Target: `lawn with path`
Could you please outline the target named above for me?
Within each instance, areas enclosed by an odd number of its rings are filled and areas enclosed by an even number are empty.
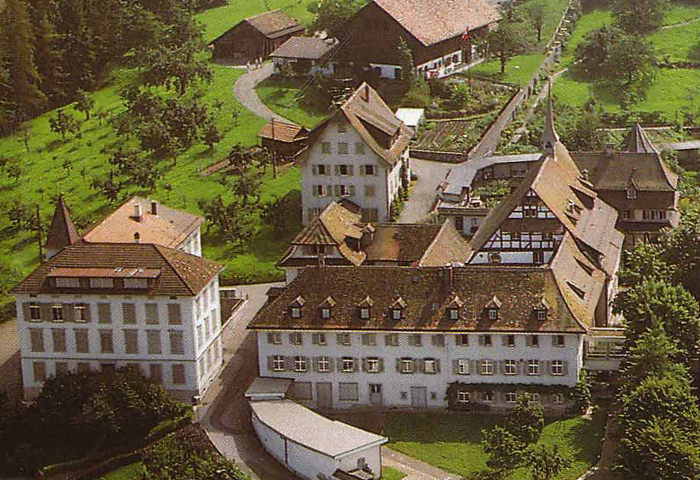
[[[312,128],[326,117],[329,112],[323,109],[308,104],[303,98],[303,90],[308,87],[308,83],[300,79],[290,79],[270,78],[257,85],[256,92],[263,103],[274,112],[298,124],[308,128]]]
[[[388,413],[384,426],[384,433],[390,440],[388,447],[460,476],[468,477],[486,469],[487,456],[481,445],[481,431],[485,428],[490,428],[503,421],[504,417],[496,415],[482,414]],[[606,415],[605,410],[599,410],[591,419],[584,417],[575,417],[559,419],[547,419],[539,443],[550,445],[557,444],[563,453],[572,460],[572,466],[554,480],[575,480],[595,464],[600,453]],[[507,480],[525,480],[530,477],[526,469],[518,469]]]
[[[13,229],[5,212],[15,201],[33,207],[38,203],[47,228],[53,211],[51,200],[60,193],[64,193],[78,227],[86,228],[117,206],[109,205],[105,197],[89,187],[93,178],[110,173],[108,158],[120,142],[108,120],[102,121],[95,115],[88,121],[70,105],[63,108],[66,112],[82,122],[79,135],[68,135],[65,141],[50,129],[49,119],[55,116],[55,111],[48,112],[29,122],[29,152],[25,151],[22,135],[17,134],[0,138],[0,158],[18,159],[22,175],[16,180],[3,176],[0,180],[2,214],[0,218],[0,256],[7,267],[0,280],[10,285],[18,281],[38,264],[38,247],[35,233],[18,232]],[[198,200],[230,195],[217,180],[217,176],[203,177],[199,173],[203,168],[224,158],[235,143],[250,146],[257,143],[257,133],[265,122],[243,108],[233,95],[233,85],[244,71],[211,63],[213,83],[202,85],[204,101],[211,105],[221,102],[220,109],[211,108],[223,140],[211,149],[205,145],[197,144],[178,157],[175,162],[163,162],[164,176],[153,193],[147,193],[129,189],[130,194],[142,193],[173,207],[199,213]],[[274,235],[266,225],[260,224],[260,230],[244,253],[232,251],[226,246],[206,235],[203,246],[204,254],[226,266],[223,277],[252,282],[280,280],[284,274],[273,266],[285,250],[288,235]],[[105,112],[110,119],[125,110],[119,92],[137,75],[134,70],[116,66],[102,88],[90,94],[96,103],[92,112]],[[264,11],[264,3],[257,0],[238,0],[228,6],[198,14],[198,20],[211,28],[234,24],[249,13]],[[289,168],[274,180],[269,170],[265,176],[262,197],[263,203],[300,189],[300,174],[297,168]],[[301,3],[270,1],[271,7],[294,4],[301,13]],[[0,304],[11,301],[10,295],[0,298]],[[234,110],[239,113],[235,124],[232,115]]]

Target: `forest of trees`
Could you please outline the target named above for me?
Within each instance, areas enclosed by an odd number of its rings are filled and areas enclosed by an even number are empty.
[[[197,10],[224,3],[220,0],[6,0],[0,21],[0,135],[16,129],[25,121],[45,111],[56,108],[78,99],[81,92],[93,90],[100,86],[110,66],[116,62],[126,62],[150,68],[148,81],[159,82],[167,65],[154,65],[155,58],[176,58],[180,61],[191,61],[192,46],[201,39],[200,29],[195,23],[194,14]],[[180,90],[186,88],[187,78],[177,84]]]

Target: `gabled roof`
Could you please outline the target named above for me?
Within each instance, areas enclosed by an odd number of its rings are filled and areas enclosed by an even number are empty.
[[[357,132],[370,149],[374,152],[390,166],[395,166],[400,160],[402,155],[409,146],[413,133],[411,129],[403,124],[375,90],[366,83],[363,83],[334,114],[313,129],[310,134],[311,139],[316,139],[325,128],[335,119],[341,118],[341,121],[347,121]],[[308,153],[301,156],[302,162],[306,161]]]
[[[317,60],[321,59],[329,53],[335,48],[337,41],[333,39],[324,39],[316,37],[306,37],[296,36],[290,38],[270,54],[270,57],[275,58],[306,59],[313,60]]]
[[[152,213],[153,200],[137,196],[134,196],[102,220],[91,230],[82,237],[84,241],[94,243],[134,243],[134,233],[139,233],[141,243],[151,243],[173,248],[178,246],[205,221],[202,217],[155,202],[156,214]],[[141,217],[137,218],[135,214],[136,205],[140,205]]]
[[[473,252],[469,243],[456,229],[450,221],[446,220],[443,224],[432,242],[418,262],[419,266],[444,266],[454,263],[466,263]]]
[[[269,38],[274,38],[298,31],[304,30],[304,27],[296,20],[290,17],[280,9],[262,13],[252,17],[247,18],[243,21],[246,22],[261,33]]]
[[[678,176],[667,167],[658,153],[615,152],[610,154],[602,153],[574,153],[574,160],[580,169],[588,171],[590,181],[597,190],[624,191],[629,185],[631,179],[638,191],[659,192],[673,192],[677,189],[678,181]]]
[[[497,9],[484,0],[373,0],[373,3],[382,9],[423,45],[428,46],[457,36],[500,20],[501,16]]]
[[[73,292],[77,289],[63,289],[50,286],[47,278],[64,275],[76,278],[89,278],[93,275],[100,275],[107,270],[122,272],[136,271],[149,272],[159,271],[151,288],[137,293],[152,295],[176,295],[191,296],[196,295],[222,270],[222,266],[206,259],[177,250],[153,244],[143,244],[93,243],[82,242],[66,247],[53,257],[41,265],[11,290],[16,294],[59,293],[63,291]],[[154,274],[147,277],[154,278]]]
[[[46,248],[54,250],[59,250],[64,247],[77,243],[81,239],[71,218],[70,212],[64,199],[63,195],[60,195],[57,202],[51,224],[47,235]]]
[[[336,329],[377,330],[432,331],[583,332],[594,325],[595,309],[592,304],[579,301],[571,306],[567,302],[574,300],[561,292],[559,285],[568,279],[568,266],[563,259],[554,266],[508,266],[470,265],[452,268],[451,285],[446,281],[449,267],[369,267],[310,267],[303,269],[278,297],[263,307],[249,326],[254,329]],[[317,305],[330,294],[336,301],[333,318],[324,320],[316,308],[304,308],[300,319],[292,319],[287,311],[288,304],[301,293],[312,305]],[[483,309],[496,296],[501,303],[498,320],[488,320]],[[369,319],[360,319],[357,307],[370,294],[374,304]],[[450,319],[446,311],[452,307],[456,295],[463,301],[457,320]],[[546,321],[538,320],[536,310],[544,298],[550,307]],[[401,320],[395,320],[390,312],[400,297],[405,305]],[[594,291],[586,291],[587,297],[600,296],[600,286],[596,286]],[[559,253],[566,257],[571,253],[567,250]],[[586,282],[581,288],[592,288]]]
[[[273,120],[264,125],[258,134],[259,137],[285,143],[292,143],[306,139],[308,136],[309,130],[302,126],[292,123],[276,121]]]
[[[634,127],[630,130],[624,139],[622,145],[622,151],[629,153],[659,153],[658,150],[650,140],[639,123],[636,123]]]

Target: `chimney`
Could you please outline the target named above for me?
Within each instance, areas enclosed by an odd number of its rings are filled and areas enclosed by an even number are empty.
[[[158,215],[158,203],[154,200],[152,201],[151,202],[151,214],[154,215]]]
[[[134,208],[134,218],[135,220],[140,222],[142,219],[142,209],[140,204],[139,203],[135,203]]]
[[[134,239],[134,243],[140,243],[140,234],[139,232],[135,232],[133,236]]]
[[[370,96],[370,89],[369,85],[365,83],[364,88],[362,88],[361,97],[365,102],[369,102]]]

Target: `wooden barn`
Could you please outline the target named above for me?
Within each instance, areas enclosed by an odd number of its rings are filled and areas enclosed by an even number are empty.
[[[291,123],[276,121],[273,120],[265,125],[261,130],[258,135],[261,139],[262,146],[267,148],[286,159],[294,158],[302,149],[306,147],[306,141],[308,138],[309,130],[299,125]]]
[[[280,10],[274,10],[256,16],[245,19],[212,41],[209,46],[213,48],[213,59],[217,61],[243,63],[260,58],[264,59],[292,36],[304,35],[305,30],[304,26]]]

